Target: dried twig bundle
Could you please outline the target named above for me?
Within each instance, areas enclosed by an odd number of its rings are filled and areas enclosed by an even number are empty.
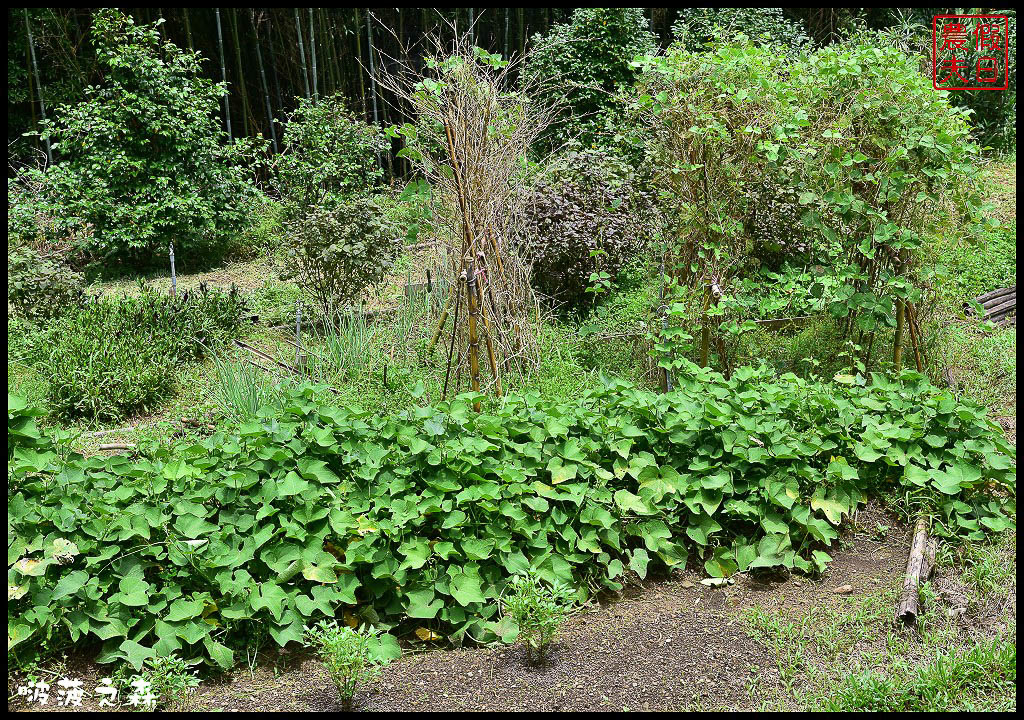
[[[400,155],[408,159],[431,183],[436,232],[446,248],[452,289],[433,338],[432,349],[447,339],[446,394],[451,376],[468,370],[472,390],[502,391],[501,376],[512,367],[520,368],[537,363],[536,324],[540,309],[530,285],[530,267],[519,255],[510,239],[517,237],[522,193],[517,192],[528,170],[526,159],[531,144],[550,122],[554,110],[531,103],[527,92],[513,90],[511,79],[516,65],[473,45],[469,35],[451,28],[454,39],[449,46],[436,36],[422,68],[393,58],[381,63],[381,84],[410,109],[415,121],[395,130],[406,144]],[[481,368],[490,374],[485,380]]]

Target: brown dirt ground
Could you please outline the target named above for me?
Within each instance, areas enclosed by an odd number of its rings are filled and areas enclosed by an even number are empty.
[[[844,538],[845,549],[836,552],[834,562],[819,581],[796,577],[763,579],[742,576],[725,588],[710,588],[700,583],[701,574],[685,572],[628,588],[621,597],[582,610],[570,620],[544,666],[528,667],[518,647],[443,649],[407,648],[402,658],[387,667],[378,681],[357,696],[355,709],[371,711],[642,710],[680,710],[711,705],[736,710],[757,710],[760,698],[777,694],[779,679],[775,653],[748,634],[743,616],[752,606],[799,615],[813,606],[842,606],[900,583],[908,533],[879,510],[871,506],[860,512],[855,529]],[[320,663],[304,654],[278,651],[261,658],[251,671],[245,667],[203,683],[192,702],[192,709],[209,711],[326,711],[343,709]],[[103,671],[81,656],[53,669],[53,680],[67,676],[83,678],[90,690]],[[53,706],[28,706],[15,697],[9,710],[60,710]],[[872,529],[880,522],[889,525],[888,534],[880,538]],[[22,679],[9,678],[9,699]],[[89,697],[82,709],[96,709],[97,698]],[[845,584],[854,587],[849,595],[834,592]]]

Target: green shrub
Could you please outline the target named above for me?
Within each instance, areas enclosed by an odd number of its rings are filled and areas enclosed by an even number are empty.
[[[126,679],[126,684],[132,691],[124,694],[119,699],[122,704],[132,705],[132,694],[135,694],[136,708],[142,710],[186,711],[191,709],[190,700],[200,682],[196,671],[190,668],[189,664],[173,654],[165,656],[150,657],[146,659],[140,672]]]
[[[282,204],[262,194],[253,199],[246,212],[247,220],[244,230],[233,239],[230,248],[231,256],[246,259],[271,256],[283,246],[285,232],[283,223],[288,209]]]
[[[568,22],[555,24],[547,35],[535,35],[523,72],[526,83],[535,89],[535,97],[541,102],[561,109],[561,117],[549,130],[544,139],[551,145],[557,146],[572,138],[577,138],[586,148],[610,134],[607,125],[617,110],[615,95],[622,88],[632,86],[636,70],[630,65],[635,56],[653,53],[657,47],[654,35],[649,31],[648,22],[641,8],[577,8]]]
[[[300,212],[333,196],[367,192],[381,184],[383,177],[381,156],[391,148],[382,130],[375,125],[358,120],[347,107],[343,95],[333,95],[316,100],[300,99],[298,107],[289,120],[283,136],[283,152],[277,160],[275,186],[281,197],[299,205]]]
[[[304,215],[286,221],[286,256],[283,278],[296,281],[311,298],[323,318],[331,318],[357,299],[365,289],[381,282],[387,275],[402,249],[399,227],[386,217],[379,198],[360,195],[340,199],[331,207],[313,207]]]
[[[974,539],[1015,526],[1015,449],[981,408],[933,388],[919,375],[808,381],[766,369],[741,368],[730,378],[691,366],[672,393],[654,394],[617,380],[561,403],[510,394],[481,414],[472,411],[473,395],[384,417],[356,406],[330,407],[314,402],[312,386],[291,391],[283,403],[230,432],[172,447],[155,447],[144,457],[71,457],[65,464],[35,448],[16,447],[9,465],[9,639],[16,654],[29,647],[103,641],[100,662],[178,653],[230,666],[249,634],[266,631],[281,646],[302,640],[305,626],[345,613],[382,629],[430,624],[452,639],[494,640],[502,632],[497,603],[509,578],[531,571],[546,584],[621,590],[624,575],[644,577],[693,562],[715,577],[777,569],[814,574],[826,567],[841,526],[870,494],[898,498],[901,513],[929,515],[936,536]]]
[[[774,50],[807,48],[812,42],[802,20],[786,18],[782,8],[729,7],[725,8],[684,8],[672,28],[673,36],[689,50],[703,50],[707,46],[731,41],[738,35],[744,35],[756,42],[767,44]]]
[[[573,592],[570,588],[557,583],[549,587],[542,584],[534,574],[515,576],[509,582],[502,600],[502,612],[518,627],[518,639],[525,645],[527,662],[543,662],[551,644],[568,618],[572,603]]]
[[[241,143],[228,145],[218,119],[219,104],[227,89],[203,77],[200,56],[162,40],[157,26],[136,26],[130,17],[116,10],[103,8],[93,16],[92,38],[102,79],[88,87],[83,101],[58,107],[41,133],[51,141],[56,163],[45,170],[25,170],[20,175],[25,184],[42,186],[42,202],[52,214],[90,226],[91,233],[80,238],[73,250],[87,258],[110,258],[151,264],[155,252],[163,259],[172,240],[180,257],[196,258],[222,249],[225,240],[243,223],[246,199],[256,192],[242,163],[249,152]]]
[[[635,192],[625,165],[613,166],[609,155],[599,150],[580,153],[569,153],[558,161],[537,181],[523,204],[525,213],[522,244],[523,253],[532,265],[531,281],[536,289],[555,302],[569,308],[584,306],[593,301],[596,294],[587,290],[603,287],[615,279],[622,268],[637,256],[646,239],[644,227],[648,205],[645,197]]]
[[[355,629],[325,620],[305,630],[304,642],[315,649],[340,695],[342,702],[346,705],[350,704],[359,687],[378,678],[381,668],[380,653],[375,650],[381,643],[379,634],[371,629]]]
[[[47,399],[53,412],[60,415],[91,417],[104,420],[118,420],[134,412],[153,409],[167,397],[174,387],[175,365],[201,358],[209,348],[224,342],[241,324],[244,305],[235,290],[227,294],[203,290],[174,298],[151,291],[128,297],[97,297],[71,309],[47,330],[49,341],[38,346],[36,357],[29,359],[43,370],[48,380]]]
[[[85,280],[82,275],[74,271],[54,255],[43,255],[28,245],[8,250],[8,307],[16,314],[31,321],[36,322],[56,317],[81,300]]]

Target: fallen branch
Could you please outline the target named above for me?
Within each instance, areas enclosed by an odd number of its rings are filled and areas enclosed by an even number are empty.
[[[124,432],[130,432],[134,430],[136,426],[126,426],[128,427],[88,432],[83,434],[83,437],[89,437],[94,438]]]
[[[100,444],[97,448],[102,451],[127,450],[134,450],[138,447],[134,444],[128,443],[111,443],[107,444]]]
[[[916,621],[920,610],[919,605],[919,589],[922,582],[927,580],[934,564],[936,545],[934,539],[929,540],[927,519],[921,517],[916,525],[909,554],[903,587],[903,592],[896,613],[896,620],[907,625],[913,625]]]

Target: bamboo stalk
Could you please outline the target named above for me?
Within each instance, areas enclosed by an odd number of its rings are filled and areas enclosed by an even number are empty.
[[[255,12],[252,16],[252,22],[254,34],[254,40],[265,106],[274,153],[277,154],[279,152],[269,92],[260,44],[260,40],[255,16]]]
[[[905,306],[902,299],[897,298],[896,303],[896,326],[893,350],[893,366],[897,372],[901,369],[902,361],[903,339],[904,332]]]
[[[294,17],[300,57],[302,76],[304,83],[305,93],[308,101],[311,97],[309,80],[301,24],[299,17],[298,9],[294,8]]]
[[[908,625],[915,623],[919,613],[919,585],[929,577],[934,561],[936,546],[934,541],[929,541],[927,520],[922,517],[917,521],[911,545],[904,579],[902,596],[896,610],[896,620]]]
[[[489,363],[495,383],[496,393],[500,398],[502,395],[502,387],[492,342],[491,333],[491,328],[485,306],[482,289],[481,287],[482,283],[478,282],[476,284],[477,301],[483,323],[485,342],[488,355]]]
[[[442,396],[442,400],[446,398],[454,350],[456,336],[458,332],[458,321],[460,305],[461,292],[459,289],[459,285],[466,280],[465,271],[459,278],[455,285],[455,307],[453,321],[452,335],[447,359],[445,379]]]
[[[226,67],[222,31],[220,8],[215,8],[217,35],[222,75],[222,82],[227,86]],[[222,99],[225,116],[226,128],[228,135],[229,142],[233,140],[230,110],[230,93],[226,92]]]
[[[468,268],[466,285],[468,318],[470,375],[471,385],[474,392],[480,392],[479,360],[478,353],[478,335],[477,326],[479,310],[475,299],[478,291],[473,259],[466,257],[466,263]],[[474,404],[474,411],[480,411],[480,403],[478,399]]]
[[[314,104],[318,101],[317,63],[316,48],[314,31],[313,10],[310,6],[309,11],[310,50],[312,71],[312,95]]]
[[[35,87],[40,110],[40,116],[43,124],[46,124],[46,114],[45,105],[42,92],[42,85],[36,58],[34,39],[31,31],[28,12],[28,8],[24,8],[24,14],[26,31],[31,60],[35,78]],[[44,138],[48,163],[52,164],[53,160],[50,141],[48,136]]]

